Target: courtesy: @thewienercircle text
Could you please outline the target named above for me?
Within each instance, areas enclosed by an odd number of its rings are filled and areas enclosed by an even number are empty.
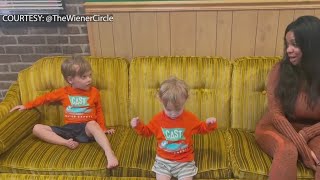
[[[9,15],[1,15],[1,18],[0,18],[2,22],[45,22],[49,23],[54,22],[113,22],[114,18],[113,19],[113,14],[99,15],[70,15],[50,14],[22,14],[13,14]]]

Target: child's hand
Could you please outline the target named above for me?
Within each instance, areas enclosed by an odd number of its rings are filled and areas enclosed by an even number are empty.
[[[136,118],[132,118],[131,123],[132,128],[138,127],[136,126],[138,125],[140,120],[139,121],[139,117],[134,117]]]
[[[216,123],[217,120],[215,119],[217,118],[211,117],[207,119],[206,122],[207,125]]]
[[[26,109],[27,108],[23,105],[20,105],[16,106],[9,111],[12,112],[16,110],[17,110],[21,111]]]
[[[110,135],[115,133],[115,129],[109,129],[105,131],[105,134],[110,134]]]

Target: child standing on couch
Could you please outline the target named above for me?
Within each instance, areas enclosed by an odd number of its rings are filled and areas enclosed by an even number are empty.
[[[46,103],[60,101],[64,108],[64,126],[51,126],[40,124],[36,124],[33,129],[33,134],[39,138],[49,143],[66,146],[71,149],[75,149],[81,143],[91,142],[95,140],[103,149],[107,158],[107,168],[112,168],[118,166],[118,161],[114,154],[108,139],[104,133],[112,134],[116,131],[113,129],[106,129],[101,103],[99,91],[95,87],[91,87],[92,79],[91,75],[92,71],[90,64],[80,56],[73,57],[64,61],[61,67],[62,73],[69,86],[63,87],[51,92],[45,94],[28,103],[14,107],[10,112],[17,110],[21,110],[30,109]]]
[[[188,97],[188,88],[185,82],[176,78],[170,78],[161,83],[158,94],[160,101],[163,105],[163,111],[154,116],[148,125],[144,125],[138,117],[131,119],[131,125],[139,135],[148,136],[155,135],[157,140],[157,151],[154,165],[152,169],[156,174],[157,180],[170,180],[172,176],[176,177],[180,180],[191,180],[197,173],[198,168],[195,166],[194,157],[194,153],[192,135],[198,133],[207,133],[217,128],[217,124],[216,119],[212,117],[207,119],[206,122],[202,122],[192,113],[184,110],[184,105]]]

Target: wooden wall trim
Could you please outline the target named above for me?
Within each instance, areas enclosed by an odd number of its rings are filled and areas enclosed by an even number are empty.
[[[150,11],[155,12],[168,11],[166,12],[175,11],[204,11],[215,10],[219,11],[242,10],[271,10],[294,9],[311,9],[320,8],[320,0],[286,0],[288,1],[280,0],[241,0],[227,0],[221,1],[157,1],[129,2],[86,2],[84,5],[87,14],[95,13],[126,12],[148,12]]]
[[[291,0],[259,0],[218,0],[214,1],[194,1],[130,2],[86,3],[85,9],[88,14],[113,14],[114,22],[88,22],[88,32],[91,55],[98,56],[125,57],[129,60],[138,56],[219,56],[232,59],[243,56],[278,56],[283,54],[284,36],[284,32],[287,25],[298,17],[305,15],[311,15],[320,18],[320,0],[313,1]]]

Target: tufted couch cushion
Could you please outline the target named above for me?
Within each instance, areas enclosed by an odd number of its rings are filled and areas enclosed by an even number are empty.
[[[280,61],[280,57],[241,57],[243,58],[236,59],[233,67],[232,78],[231,118],[232,120],[231,127],[228,131],[228,142],[231,159],[232,169],[235,177],[241,179],[253,179],[257,180],[267,179],[270,166],[272,162],[272,158],[262,151],[256,142],[253,134],[256,124],[263,115],[267,107],[267,99],[265,90],[265,86],[269,71],[270,71],[274,64]],[[313,179],[313,175],[312,171],[304,167],[301,162],[298,162],[298,173],[297,175],[298,179]]]
[[[39,112],[34,110],[25,112],[36,112],[25,118],[15,112],[15,114],[9,113],[10,117],[1,122],[0,126],[3,132],[8,131],[14,133],[15,136],[6,137],[11,133],[5,133],[1,134],[0,141],[4,140],[1,147],[0,151],[4,151],[11,147],[9,150],[1,154],[0,163],[0,172],[4,173],[17,173],[57,175],[80,175],[109,176],[110,172],[106,168],[106,159],[103,150],[96,142],[84,144],[80,144],[79,148],[72,150],[62,146],[53,145],[42,141],[32,135],[31,130],[35,123],[41,123],[49,125],[63,125],[63,110],[60,104],[56,103],[51,103],[38,108]],[[128,64],[125,59],[117,58],[104,58],[86,57],[93,69],[93,85],[100,90],[102,105],[107,127],[116,126],[116,133],[109,137],[110,142],[114,151],[116,151],[122,139],[129,130],[128,115]],[[34,65],[20,72],[18,78],[18,82],[20,89],[22,103],[32,100],[38,96],[66,85],[60,70],[61,64],[66,57],[47,57],[37,61]]]
[[[130,117],[135,117],[139,116],[146,124],[151,119],[153,115],[160,111],[162,108],[156,94],[161,82],[172,76],[185,80],[189,86],[191,95],[186,104],[186,109],[196,114],[200,119],[204,120],[209,117],[214,116],[219,120],[219,128],[226,128],[230,126],[230,93],[231,71],[232,67],[230,61],[222,58],[202,57],[140,57],[133,59],[130,65],[130,96],[129,111]]]
[[[256,142],[253,134],[240,129],[230,129],[229,134],[228,143],[233,147],[229,149],[231,158],[232,168],[235,178],[244,179],[267,180],[270,166],[271,166],[272,158],[270,157],[262,151]],[[297,164],[298,170],[297,175],[297,179],[305,180],[310,179],[314,179],[314,172],[310,169],[306,168],[299,160]]]
[[[128,121],[128,114],[127,110],[128,104],[127,100],[128,98],[128,64],[126,60],[121,58],[87,57],[87,59],[92,66],[93,86],[97,87],[100,91],[103,110],[107,126],[113,126],[118,125],[129,126]],[[61,73],[61,64],[67,57],[57,56],[55,57],[46,57],[39,60],[32,66],[20,72],[18,76],[18,82],[20,87],[22,103],[25,103],[43,94],[67,85]],[[40,110],[42,117],[41,116],[42,123],[49,125],[63,125],[63,110],[60,104],[52,103],[47,105],[41,106],[38,109]]]
[[[8,151],[2,154],[0,160],[0,172],[5,173],[37,174],[48,175],[64,175],[87,176],[110,176],[110,172],[106,168],[106,160],[104,152],[100,146],[96,142],[88,143],[81,143],[77,149],[71,150],[63,146],[53,145],[42,141],[30,134],[30,135],[21,141]],[[109,135],[108,138],[114,151],[117,151],[122,140],[122,138],[126,136],[129,130],[129,127],[123,127],[117,126],[115,135]],[[124,157],[118,156],[119,159]]]
[[[212,133],[205,135],[194,135],[195,160],[197,165],[200,168],[196,178],[215,179],[219,179],[232,178],[233,175],[230,168],[228,152],[226,142],[226,128],[230,126],[230,95],[231,65],[230,61],[222,58],[200,57],[141,57],[135,59],[131,62],[129,71],[130,87],[130,99],[129,108],[131,117],[139,117],[147,124],[153,115],[162,110],[161,104],[156,95],[158,89],[161,82],[171,76],[175,76],[186,81],[190,88],[190,97],[187,102],[186,109],[191,111],[203,120],[211,116],[217,117],[220,129]],[[124,158],[120,160],[120,167],[113,172],[113,176],[155,176],[151,169],[154,162],[156,143],[154,138],[147,138],[139,136],[133,131],[126,136],[117,153],[118,156],[123,156]],[[129,152],[128,149],[134,149]]]
[[[231,102],[231,128],[239,128],[253,132],[255,129],[256,124],[260,119],[265,111],[267,107],[267,101],[265,87],[267,76],[273,65],[281,60],[280,57],[243,57],[235,60],[233,67],[232,77]]]

